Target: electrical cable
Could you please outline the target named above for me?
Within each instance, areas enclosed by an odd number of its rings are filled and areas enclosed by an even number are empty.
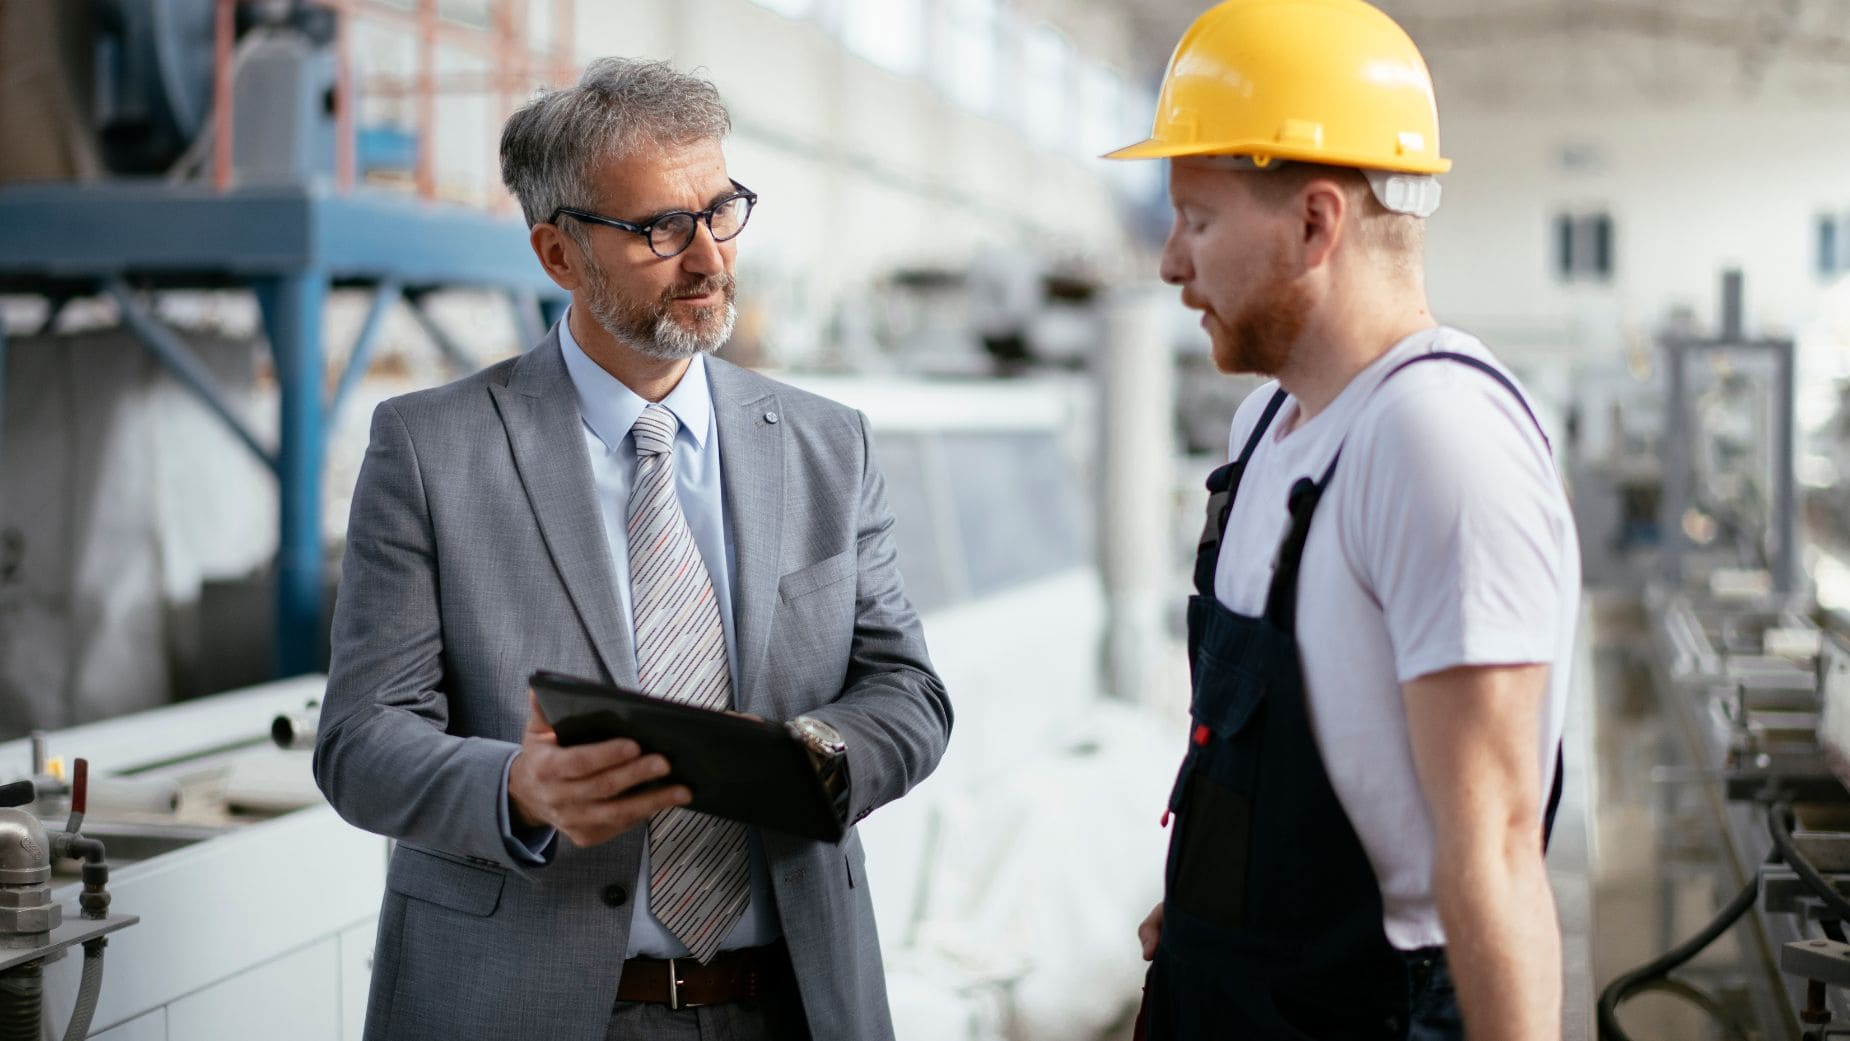
[[[1645,985],[1664,976],[1693,958],[1721,935],[1752,907],[1758,891],[1758,878],[1756,874],[1741,890],[1698,934],[1654,960],[1618,976],[1601,992],[1597,1006],[1598,1035],[1601,1041],[1633,1041],[1619,1025],[1616,1014],[1617,1006]]]
[[[1796,849],[1787,820],[1791,813],[1790,803],[1781,801],[1768,808],[1768,827],[1775,846],[1781,857],[1838,919],[1850,919],[1850,902]]]
[[[1694,957],[1722,934],[1752,907],[1758,891],[1758,877],[1749,880],[1740,892],[1694,937],[1654,960],[1618,976],[1601,993],[1597,1007],[1598,1036],[1603,1041],[1633,1041],[1616,1020],[1617,1005],[1642,990],[1663,984],[1675,984],[1666,975]],[[1784,800],[1767,807],[1768,830],[1775,848],[1773,859],[1783,860],[1838,920],[1820,923],[1827,935],[1835,938],[1842,935],[1841,920],[1850,920],[1850,899],[1846,899],[1795,846],[1788,822],[1792,806]],[[1701,1000],[1675,986],[1665,986],[1698,1005],[1732,1030],[1735,1025],[1718,1014],[1711,1001]]]
[[[1633,995],[1651,992],[1663,992],[1682,999],[1699,1008],[1713,1019],[1731,1041],[1752,1041],[1747,1031],[1733,1014],[1711,995],[1684,981],[1669,976],[1642,984]]]

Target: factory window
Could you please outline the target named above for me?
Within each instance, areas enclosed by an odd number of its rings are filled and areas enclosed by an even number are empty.
[[[935,8],[941,32],[942,54],[932,64],[938,84],[955,103],[979,115],[995,114],[998,89],[1001,23],[999,0],[949,0]]]
[[[1610,282],[1613,270],[1613,229],[1610,215],[1603,212],[1585,214],[1560,214],[1555,220],[1556,268],[1558,277],[1563,281]]]
[[[1826,213],[1818,215],[1816,227],[1817,231],[1817,269],[1820,276],[1830,278],[1850,271],[1850,211],[1840,215]]]
[[[886,482],[888,503],[893,513],[896,548],[909,599],[918,611],[928,611],[953,602],[953,589],[935,503],[941,501],[934,457],[924,439],[916,433],[878,433],[876,450]]]
[[[1089,535],[1082,527],[1086,514],[1057,438],[1052,433],[1031,432],[945,433],[939,443],[947,464],[965,575],[971,595],[980,596],[1085,564]]]
[[[918,71],[923,63],[923,43],[925,36],[924,0],[857,0],[844,6],[841,12],[843,41],[851,51],[895,73],[910,75]]]
[[[1021,63],[1019,126],[1030,140],[1047,147],[1070,147],[1068,102],[1072,94],[1070,81],[1071,49],[1057,31],[1044,24],[1021,26],[1019,40]]]
[[[1086,61],[1080,64],[1078,97],[1080,126],[1074,142],[1081,155],[1089,158],[1128,143],[1123,117],[1124,88],[1120,77],[1108,67]]]

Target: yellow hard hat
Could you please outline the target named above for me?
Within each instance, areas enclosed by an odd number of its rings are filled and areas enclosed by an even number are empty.
[[[1434,90],[1425,62],[1407,34],[1387,15],[1362,0],[1225,0],[1198,17],[1178,44],[1163,81],[1150,139],[1107,153],[1105,158],[1128,159],[1210,155],[1245,155],[1264,165],[1276,158],[1418,174],[1437,174],[1449,170],[1451,161],[1440,156]]]

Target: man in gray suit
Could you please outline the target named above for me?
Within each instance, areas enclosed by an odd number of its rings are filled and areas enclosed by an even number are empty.
[[[574,301],[565,318],[525,355],[455,383],[381,404],[354,499],[315,766],[320,787],[349,822],[397,838],[379,927],[366,1035],[370,1039],[725,1037],[865,1041],[893,1036],[860,841],[852,827],[838,846],[743,827],[683,809],[685,787],[642,788],[670,766],[626,739],[562,748],[525,686],[535,668],[606,678],[668,697],[788,722],[811,747],[849,822],[908,791],[937,765],[952,719],[896,565],[891,516],[864,415],[711,358],[732,331],[735,248],[756,196],[729,177],[720,142],[730,122],[713,86],[656,62],[594,61],[575,87],[535,97],[507,121],[501,147],[504,180],[522,204],[539,262]]]

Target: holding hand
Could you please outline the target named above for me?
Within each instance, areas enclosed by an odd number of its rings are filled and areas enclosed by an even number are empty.
[[[1162,928],[1164,905],[1160,901],[1138,927],[1138,934],[1142,947],[1143,960],[1150,961],[1154,959]]]
[[[508,798],[516,824],[522,828],[553,827],[579,848],[598,845],[637,826],[659,811],[690,802],[691,792],[686,786],[674,785],[637,792],[636,787],[662,778],[670,771],[666,759],[659,755],[642,755],[637,742],[622,738],[565,748],[559,745],[555,733],[530,690],[530,715],[508,777]]]

